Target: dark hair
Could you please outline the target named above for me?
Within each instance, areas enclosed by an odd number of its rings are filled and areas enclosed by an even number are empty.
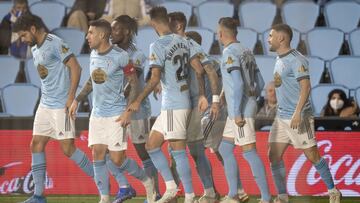
[[[237,34],[237,25],[238,25],[236,20],[234,18],[230,17],[223,17],[222,19],[221,17],[218,23],[220,23],[218,24],[226,28],[232,32],[235,37]]]
[[[90,22],[89,25],[90,26],[96,27],[102,29],[104,33],[106,38],[109,39],[112,31],[111,26],[111,24],[107,21],[103,19],[98,19],[100,20],[95,20]]]
[[[198,32],[194,31],[189,31],[185,33],[185,35],[193,40],[200,45],[201,45],[202,41],[202,37],[201,36]]]
[[[138,25],[136,20],[127,15],[121,15],[114,19],[116,20],[113,20],[119,23],[120,23],[126,27],[126,29],[130,30],[133,34],[137,35],[138,29]]]
[[[150,10],[149,15],[150,13],[150,18],[153,20],[161,22],[167,24],[169,23],[169,20],[167,15],[167,11],[165,7],[161,7],[161,6],[159,7],[154,7]]]
[[[287,35],[288,35],[290,41],[292,40],[293,34],[291,27],[289,25],[280,23],[280,24],[273,25],[272,28],[274,30],[278,32],[282,32],[286,34]]]
[[[171,12],[173,13],[169,13],[168,16],[170,20],[170,22],[173,21],[175,21],[182,24],[183,26],[183,30],[185,30],[187,22],[187,21],[186,17],[183,12]]]
[[[345,108],[346,108],[353,105],[352,104],[350,100],[347,97],[344,91],[340,89],[335,89],[328,93],[328,99],[326,105],[324,107],[324,116],[337,116],[334,111],[331,107],[330,103],[331,99],[334,94],[339,94],[340,98],[344,101],[344,105],[343,106],[339,111],[340,112]]]
[[[43,22],[41,18],[35,15],[29,14],[24,14],[19,17],[13,25],[12,31],[14,32],[25,31],[29,31],[32,26],[33,26],[37,29],[46,29]]]

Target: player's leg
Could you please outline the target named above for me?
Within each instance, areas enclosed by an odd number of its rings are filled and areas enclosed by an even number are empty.
[[[103,144],[95,144],[90,146],[92,146],[93,163],[94,177],[97,188],[101,197],[100,203],[106,203],[110,202],[109,192],[110,188],[109,178],[105,160],[105,157],[107,149],[107,145]]]

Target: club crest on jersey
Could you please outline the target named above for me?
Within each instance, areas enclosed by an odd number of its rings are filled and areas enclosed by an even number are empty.
[[[105,71],[100,68],[98,68],[94,70],[91,75],[92,75],[92,77],[93,81],[97,84],[101,84],[105,82],[107,78],[107,75]]]
[[[156,59],[155,53],[154,55],[153,52],[150,56],[149,60],[151,61],[155,61]]]
[[[274,79],[275,87],[280,87],[282,83],[282,80],[280,75],[277,71],[274,76]]]
[[[69,48],[64,46],[63,44],[62,46],[62,53],[64,54],[68,52],[69,50]]]
[[[234,60],[230,57],[228,57],[226,63],[226,64],[230,65],[233,64]]]
[[[140,66],[141,64],[140,60],[138,59],[137,59],[134,64],[136,66]]]
[[[48,75],[48,69],[44,66],[39,64],[37,67],[38,72],[41,79],[45,79]]]
[[[299,73],[303,73],[308,72],[308,68],[307,68],[303,65],[301,65],[298,69],[298,70]]]

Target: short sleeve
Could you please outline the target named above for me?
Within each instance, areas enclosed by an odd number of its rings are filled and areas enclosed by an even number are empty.
[[[144,54],[142,52],[138,51],[136,52],[135,52],[132,58],[132,62],[135,68],[139,69],[143,69],[143,66],[146,60],[146,58]]]
[[[124,51],[122,51],[121,53],[120,51],[120,56],[118,62],[119,63],[118,66],[122,68],[126,67],[129,63],[130,61],[128,53]]]
[[[158,44],[154,43],[150,45],[150,50],[149,63],[150,67],[155,66],[161,68],[163,68],[165,64],[165,49],[160,47]]]
[[[68,45],[63,40],[59,40],[59,43],[56,43],[56,48],[55,46],[57,57],[64,63],[66,63],[71,56],[73,56],[73,54]]]
[[[228,52],[224,52],[223,59],[222,64],[223,62],[224,67],[228,73],[229,73],[234,70],[240,70],[240,66],[241,68],[239,57],[237,57],[233,54],[231,52],[227,51]]]
[[[305,59],[304,61],[297,60],[297,62],[292,65],[292,70],[296,79],[299,81],[303,79],[309,79],[309,68],[308,63]]]

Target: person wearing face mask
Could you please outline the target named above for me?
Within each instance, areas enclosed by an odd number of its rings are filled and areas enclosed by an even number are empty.
[[[321,113],[321,116],[325,117],[329,116],[350,117],[354,117],[358,116],[359,112],[359,109],[355,101],[352,101],[347,98],[345,93],[343,90],[339,89],[333,89],[328,95],[328,100]]]

